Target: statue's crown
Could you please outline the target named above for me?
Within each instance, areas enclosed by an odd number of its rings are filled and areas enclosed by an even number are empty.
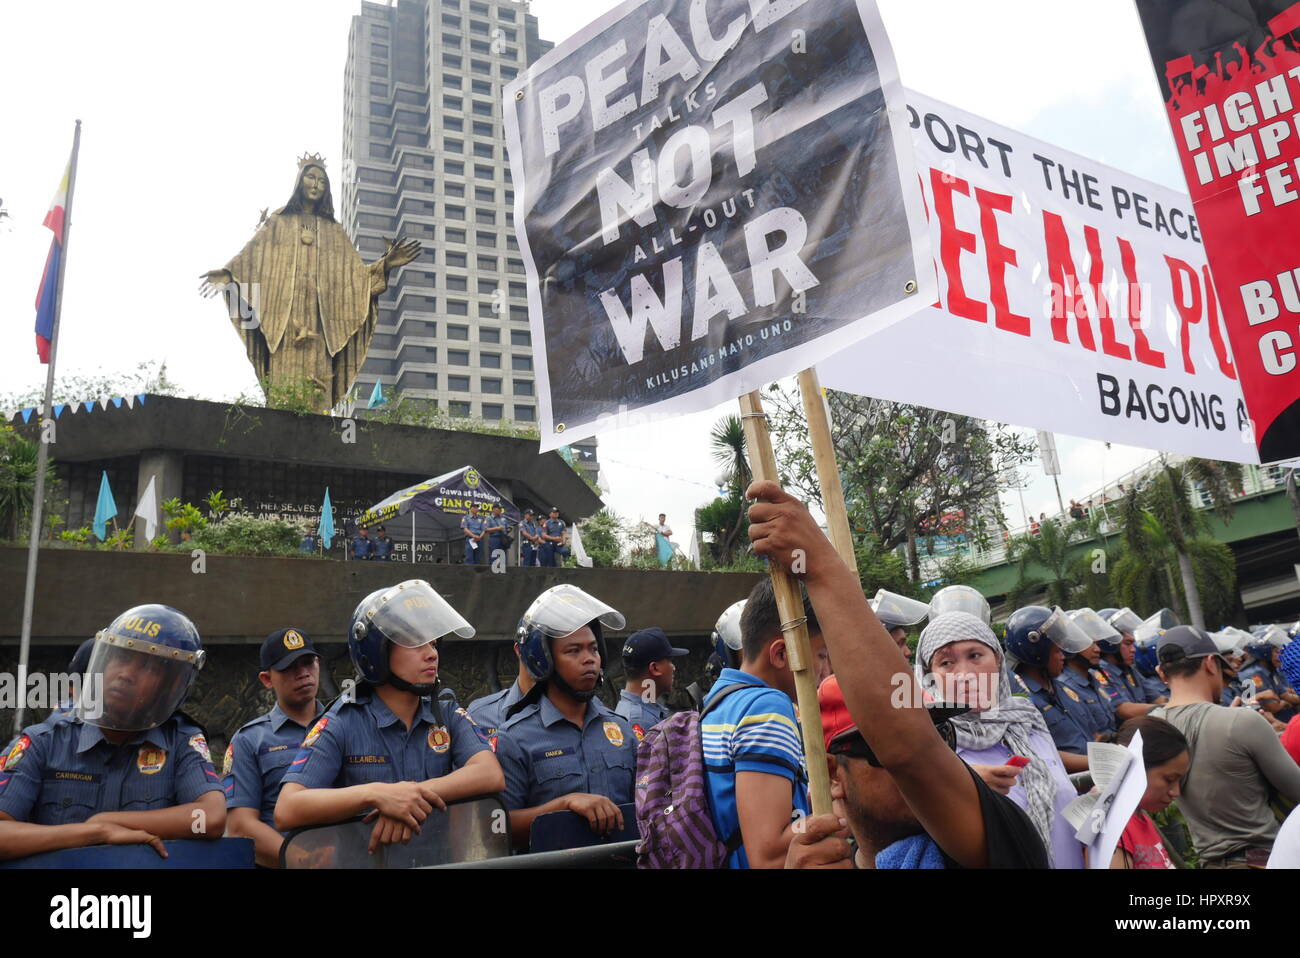
[[[305,154],[298,159],[298,164],[300,173],[306,166],[318,166],[323,169],[325,168],[325,162],[322,155],[314,154]]]

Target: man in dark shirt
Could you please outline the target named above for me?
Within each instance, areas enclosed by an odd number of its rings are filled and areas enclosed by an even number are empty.
[[[394,545],[393,541],[388,535],[384,526],[380,525],[376,530],[377,536],[372,545],[372,556],[375,561],[390,561]]]
[[[975,786],[974,797],[965,789],[961,799],[968,812],[977,812],[983,828],[983,849],[971,854],[938,830],[933,838],[921,825],[889,771],[882,768],[849,713],[835,675],[820,684],[818,691],[837,815],[848,821],[856,846],[852,861],[855,868],[1047,868],[1048,863],[1043,845],[1026,814],[1008,798],[993,791],[967,767]],[[791,844],[786,867],[826,866],[849,849],[824,827],[814,833],[808,826],[823,823],[811,819]],[[946,719],[960,710],[935,708],[929,711],[941,733],[947,729]],[[837,816],[824,816],[830,825]]]
[[[798,574],[803,580],[835,668],[835,676],[825,680],[827,706],[840,689],[851,725],[825,722],[839,755],[830,756],[837,770],[840,754],[848,758],[844,790],[846,807],[863,798],[863,809],[883,818],[872,803],[874,794],[897,793],[914,823],[889,834],[863,829],[863,846],[875,845],[872,865],[902,867],[944,867],[950,862],[966,868],[1013,865],[1046,867],[1047,855],[1030,822],[1008,798],[1004,807],[939,734],[906,661],[868,603],[855,572],[847,568],[806,508],[772,481],[757,481],[750,486],[749,533],[755,553]],[[786,863],[801,864],[803,856],[816,851],[819,835],[837,849],[845,843],[833,835],[839,824],[833,816],[816,816],[795,837]],[[911,707],[898,707],[899,680],[904,681]]]

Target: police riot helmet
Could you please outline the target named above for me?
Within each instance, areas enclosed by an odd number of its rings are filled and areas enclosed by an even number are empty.
[[[1260,662],[1271,663],[1272,652],[1276,649],[1283,649],[1292,641],[1284,630],[1276,625],[1267,625],[1256,628],[1253,633],[1252,640],[1244,645],[1244,651]]]
[[[1059,606],[1050,609],[1040,606],[1029,606],[1017,610],[1007,619],[1005,648],[1018,662],[1040,667],[1046,664],[1053,644],[1061,648],[1068,656],[1086,650],[1093,642],[1069,617]]]
[[[940,615],[947,612],[958,611],[966,612],[981,618],[986,625],[990,623],[991,611],[988,602],[980,592],[972,587],[964,585],[952,585],[940,589],[931,599],[928,610],[928,615],[932,621]]]
[[[1134,663],[1140,673],[1151,677],[1158,677],[1157,670],[1158,660],[1156,639],[1136,642]]]
[[[354,666],[363,679],[373,684],[391,682],[394,678],[388,667],[388,642],[409,648],[418,648],[452,633],[462,638],[472,638],[475,633],[474,628],[424,580],[412,579],[373,592],[360,602],[354,611],[348,633],[348,649]]]
[[[106,729],[131,732],[146,731],[162,724],[181,706],[206,658],[198,631],[189,617],[175,609],[161,604],[146,604],[127,609],[96,635],[87,666],[76,713],[82,721]]]
[[[1117,629],[1107,622],[1103,616],[1090,608],[1085,607],[1069,613],[1071,619],[1092,641],[1096,643],[1104,654],[1114,654],[1119,652],[1123,637]]]
[[[625,618],[621,613],[573,585],[561,584],[548,589],[536,598],[519,621],[516,634],[521,660],[532,679],[539,682],[550,678],[555,669],[549,640],[570,635],[586,626],[590,626],[598,643],[603,668],[607,660],[604,647],[602,626],[615,630],[625,628]]]
[[[881,588],[870,602],[872,609],[885,628],[890,631],[896,628],[907,628],[917,624],[931,613],[931,605],[886,590]]]
[[[735,667],[741,657],[742,639],[740,624],[741,616],[747,600],[743,598],[727,607],[717,621],[711,636],[711,653],[704,670],[706,678],[712,681],[716,679],[723,668]]]

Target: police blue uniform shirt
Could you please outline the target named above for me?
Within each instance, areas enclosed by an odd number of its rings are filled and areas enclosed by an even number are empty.
[[[1084,708],[1083,716],[1086,720],[1086,727],[1090,737],[1096,734],[1107,734],[1115,732],[1114,710],[1107,692],[1103,690],[1091,671],[1085,675],[1081,675],[1068,664],[1057,680],[1066,690],[1066,697],[1073,691]]]
[[[1168,698],[1170,694],[1169,688],[1158,676],[1146,674],[1138,671],[1138,675],[1145,693],[1146,701],[1154,703],[1157,698]]]
[[[640,696],[625,689],[621,693],[614,712],[626,720],[632,728],[638,742],[643,739],[647,731],[664,720],[668,715],[668,710],[654,701],[646,701]]]
[[[377,538],[372,544],[372,553],[373,559],[380,561],[391,561],[391,555],[393,550],[394,544],[393,540],[385,535]]]
[[[1289,687],[1281,677],[1276,675],[1270,667],[1257,661],[1246,666],[1239,671],[1239,680],[1242,685],[1250,684],[1254,686],[1256,694],[1267,691],[1274,692],[1280,698],[1284,692],[1289,691]],[[1274,718],[1284,723],[1288,722],[1295,714],[1292,708],[1288,706],[1273,714]]]
[[[476,515],[468,514],[462,518],[461,527],[468,534],[465,543],[465,562],[475,564],[478,560],[478,551],[480,544],[469,538],[470,534],[476,536],[481,534],[485,527],[483,518]]]
[[[524,520],[520,525],[520,531],[523,538],[521,545],[522,549],[522,562],[524,566],[532,566],[536,564],[538,548],[527,536],[540,536],[540,530],[536,520]]]
[[[360,688],[354,701],[339,699],[309,730],[283,779],[283,783],[295,782],[309,788],[340,787],[381,782],[423,781],[445,775],[464,766],[475,754],[490,749],[485,737],[462,708],[444,713],[445,725],[439,723],[430,698],[422,698],[410,730],[372,690]]]
[[[558,549],[562,546],[562,542],[551,542],[547,541],[541,546],[540,553],[541,565],[546,566],[559,566],[558,555]],[[542,531],[547,535],[562,537],[566,526],[562,520],[549,518],[543,522]]]
[[[508,529],[508,523],[504,515],[490,516],[484,521],[484,529],[498,529],[502,531],[490,531],[487,536],[490,560],[492,552],[505,549],[505,536]]]
[[[1092,737],[1085,731],[1089,726],[1082,702],[1073,700],[1075,693],[1053,681],[1051,688],[1046,688],[1038,684],[1032,677],[1015,673],[1015,687],[1029,696],[1034,705],[1040,710],[1058,750],[1086,755],[1087,743]]]
[[[1116,706],[1126,703],[1144,704],[1148,701],[1146,692],[1135,669],[1122,667],[1103,657],[1099,665],[1106,677],[1112,703]]]
[[[248,722],[237,731],[228,746],[223,769],[223,784],[228,808],[257,808],[261,822],[274,828],[274,812],[283,778],[310,727],[325,709],[317,702],[313,720],[305,727],[286,715],[277,703],[271,711]]]
[[[369,538],[358,535],[353,540],[353,557],[358,560],[368,560],[372,558],[374,549],[374,544]]]
[[[79,824],[97,813],[111,811],[142,812],[196,802],[205,792],[222,790],[220,779],[212,764],[203,731],[181,713],[176,713],[157,728],[133,734],[126,744],[116,746],[106,740],[101,729],[72,716],[52,716],[43,723],[26,728],[7,754],[0,776],[0,809],[19,821],[45,825]]]
[[[544,694],[510,718],[498,729],[497,756],[506,777],[505,804],[509,810],[532,808],[573,792],[602,795],[619,805],[633,802],[637,740],[628,723],[594,698],[588,702],[582,730],[567,720]]]
[[[489,738],[489,742],[495,746],[491,741],[505,721],[506,712],[524,696],[517,679],[510,687],[472,701],[467,710],[470,717]]]

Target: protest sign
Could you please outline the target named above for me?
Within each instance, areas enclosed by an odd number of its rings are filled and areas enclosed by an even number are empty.
[[[610,428],[705,409],[799,370],[910,313],[934,296],[926,229],[892,52],[871,0],[631,0],[590,25],[546,55],[504,91],[506,130],[516,194],[515,221],[528,279],[542,450]]]
[[[1221,297],[1224,318],[1261,461],[1272,462],[1300,455],[1300,205],[1300,53],[1300,4],[1290,0],[1245,0],[1232,4],[1230,13],[1216,0],[1138,0],[1138,7],[1178,151]]]
[[[817,366],[823,384],[831,388],[1043,430],[1214,459],[1258,462],[1197,220],[1188,197],[1005,128],[910,91],[908,113],[926,198],[941,294],[935,306],[856,344]]]

